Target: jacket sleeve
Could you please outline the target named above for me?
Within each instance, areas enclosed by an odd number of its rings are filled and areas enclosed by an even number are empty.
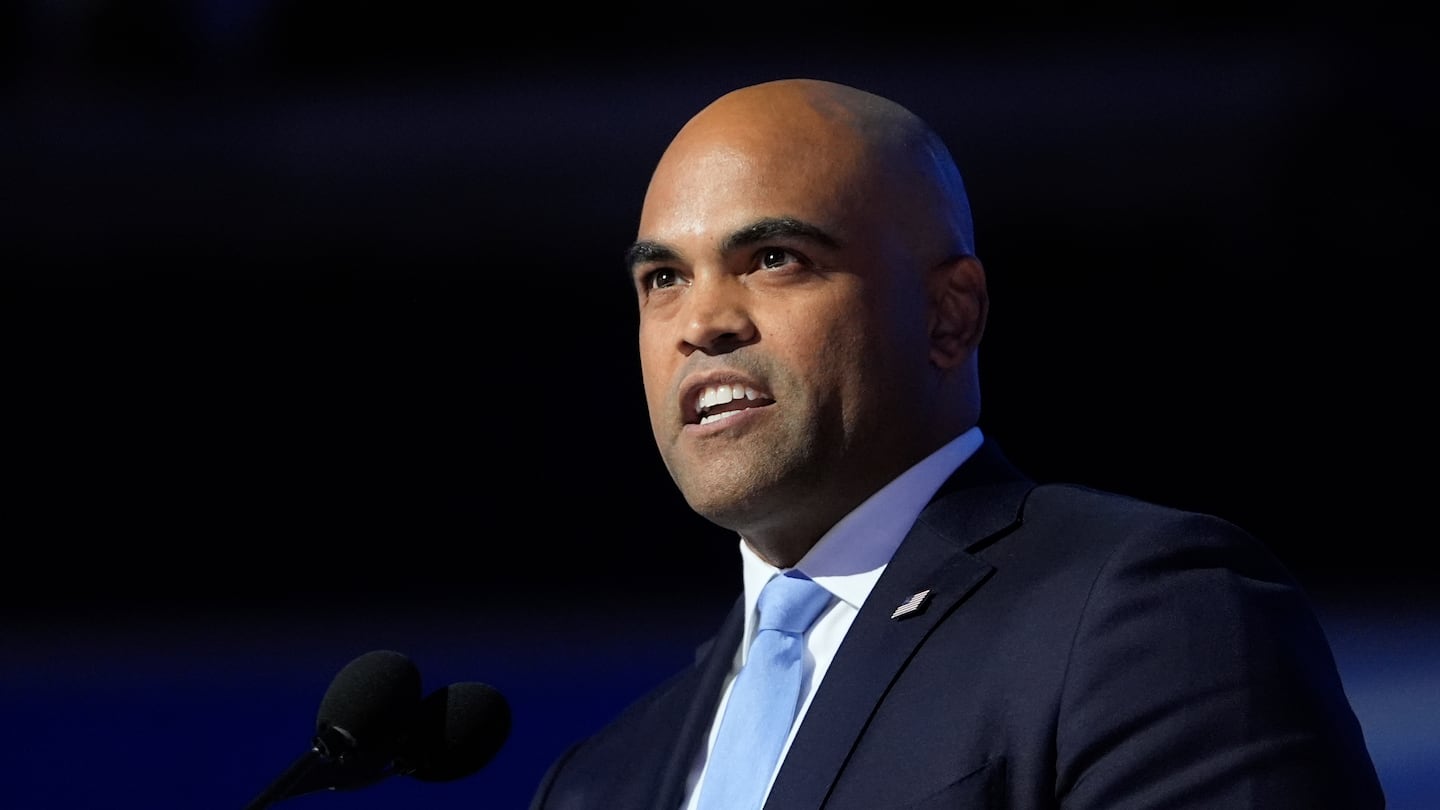
[[[1073,810],[1149,810],[1153,808],[1264,808],[1268,810],[1367,810],[1384,807],[1385,801],[1358,722],[1350,706],[1328,642],[1303,590],[1267,549],[1237,527],[1206,515],[1182,515],[1122,540],[1095,578],[1072,642],[1057,728],[1057,786],[1063,807]]]

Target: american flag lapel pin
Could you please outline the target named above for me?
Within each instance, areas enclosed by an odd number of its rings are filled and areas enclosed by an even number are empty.
[[[931,589],[925,589],[914,594],[896,608],[890,618],[893,619],[898,619],[913,615],[917,613],[924,607],[931,593]]]

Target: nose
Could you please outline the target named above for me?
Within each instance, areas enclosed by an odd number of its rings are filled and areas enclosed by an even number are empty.
[[[687,291],[685,303],[686,310],[681,338],[683,352],[698,350],[707,354],[725,353],[753,341],[757,335],[757,329],[751,314],[747,295],[743,283],[732,275],[721,275],[717,277],[699,277]]]

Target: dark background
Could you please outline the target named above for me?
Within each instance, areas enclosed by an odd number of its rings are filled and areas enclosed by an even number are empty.
[[[800,74],[843,81],[892,97],[933,122],[957,155],[973,198],[979,252],[991,276],[992,315],[983,351],[986,432],[1037,478],[1074,480],[1231,517],[1267,541],[1313,592],[1396,810],[1440,805],[1440,636],[1428,512],[1431,245],[1436,231],[1433,47],[1422,26],[1381,6],[1025,6],[1010,12],[859,7],[848,20],[830,6],[458,10],[462,4],[302,2],[29,3],[6,5],[0,141],[0,327],[3,331],[3,621],[0,625],[0,805],[17,810],[93,807],[242,807],[308,747],[320,696],[340,666],[367,649],[400,649],[417,661],[428,688],[473,679],[496,685],[514,708],[515,729],[498,758],[474,777],[438,785],[400,778],[361,791],[288,800],[298,807],[523,808],[544,767],[563,747],[683,661],[714,625],[740,583],[733,538],[687,512],[651,444],[634,349],[634,303],[622,263],[651,167],[675,129],[715,95],[749,82]]]

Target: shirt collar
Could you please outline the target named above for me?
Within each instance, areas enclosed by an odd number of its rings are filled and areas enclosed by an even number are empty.
[[[978,449],[984,438],[977,425],[961,434],[881,488],[843,518],[820,539],[795,567],[858,610],[921,511],[945,480]],[[742,538],[740,542],[746,610],[747,639],[760,590],[771,576],[781,571],[756,555]]]

